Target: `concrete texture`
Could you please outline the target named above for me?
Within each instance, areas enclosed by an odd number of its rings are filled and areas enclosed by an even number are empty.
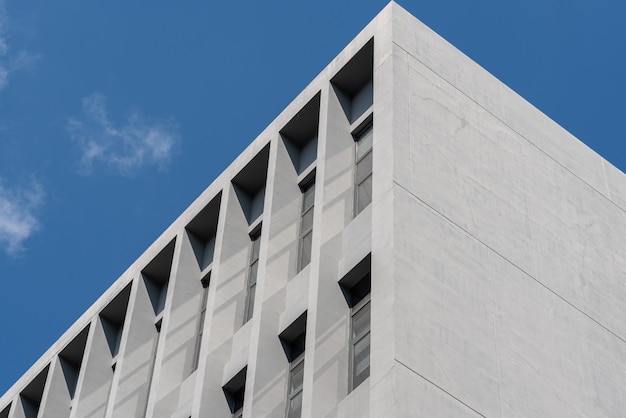
[[[565,416],[626,417],[626,255],[626,176],[394,3],[390,3],[206,190],[116,282],[0,400],[0,417],[227,417],[233,415],[225,395],[244,389],[243,416],[285,417],[289,363],[279,335],[306,312],[306,336],[302,401],[302,417],[560,417]],[[371,269],[371,337],[370,378],[349,392],[350,310],[340,286],[359,265]],[[371,118],[374,124],[372,203],[354,217],[355,131]],[[315,176],[315,193],[311,262],[298,272],[302,182]],[[252,234],[261,228],[253,318],[244,322]],[[78,367],[67,367],[68,355]]]

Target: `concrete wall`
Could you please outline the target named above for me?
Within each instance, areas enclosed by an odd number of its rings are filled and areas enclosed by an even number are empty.
[[[625,176],[411,16],[401,13],[394,15],[394,111],[394,238],[395,287],[394,324],[402,332],[395,335],[395,378],[404,383],[396,403],[400,411],[415,410],[430,416],[623,416],[626,393],[626,327],[626,282],[623,275],[626,268],[626,217],[622,197]]]

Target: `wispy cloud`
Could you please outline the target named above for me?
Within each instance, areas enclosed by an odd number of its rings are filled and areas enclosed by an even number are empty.
[[[7,56],[9,49],[6,40],[6,28],[8,23],[8,19],[4,0],[0,0],[0,91],[5,87],[8,81],[8,71]]]
[[[168,164],[177,145],[180,141],[176,124],[169,120],[158,120],[140,116],[139,112],[131,112],[124,125],[118,126],[110,120],[106,107],[106,98],[98,93],[82,98],[83,119],[69,118],[67,128],[71,138],[78,144],[81,152],[81,168],[85,173],[90,173],[94,165],[99,163],[115,171],[120,174],[127,175],[146,165],[154,165],[163,170]]]
[[[5,0],[0,0],[0,92],[8,85],[10,75],[15,71],[31,67],[39,59],[39,55],[33,54],[27,51],[22,50],[16,53],[12,52],[7,41],[7,32],[9,31],[10,21],[9,17],[6,11],[6,4]]]
[[[6,253],[11,256],[18,256],[24,249],[23,244],[28,238],[40,228],[40,223],[36,215],[37,210],[40,206],[44,197],[44,192],[39,182],[35,180],[31,180],[27,187],[18,187],[10,188],[6,186],[2,178],[0,178],[0,248]]]

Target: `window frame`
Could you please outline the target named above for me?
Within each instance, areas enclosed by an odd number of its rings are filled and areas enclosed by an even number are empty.
[[[194,355],[194,359],[191,370],[191,373],[195,372],[198,368],[199,364],[201,347],[204,330],[204,325],[206,321],[206,314],[208,306],[208,297],[211,273],[210,269],[201,281],[202,289],[202,293],[196,338],[196,343]]]
[[[244,311],[243,324],[245,324],[252,319],[254,311],[258,273],[259,260],[260,260],[261,229],[260,227],[249,235],[251,242],[249,247],[248,266],[246,278],[246,293]],[[255,246],[257,247],[255,252]],[[254,270],[254,276],[252,273]]]
[[[304,376],[304,371],[305,351],[302,351],[296,358],[289,363],[288,375],[287,384],[287,393],[286,402],[285,417],[288,418],[290,415],[291,409],[290,411],[291,402],[296,396],[303,394],[303,390],[304,382],[300,383],[302,384],[292,392],[291,387],[294,371],[297,367],[302,366],[302,372]],[[300,408],[300,413],[302,410],[302,405]]]
[[[360,209],[359,206],[359,187],[369,180],[373,177],[373,134],[374,124],[372,115],[369,115],[363,123],[352,134],[355,143],[354,154],[355,157],[353,182],[354,186],[354,192],[353,213],[354,217],[361,213],[366,207],[372,203],[371,189],[370,185],[370,198],[368,203]],[[370,167],[369,173],[365,175],[360,182],[358,178],[358,165],[368,157],[372,159],[372,167]],[[362,156],[359,157],[359,143],[367,137],[364,136],[371,132],[372,138],[372,143]]]
[[[350,308],[349,344],[349,393],[351,392],[368,379],[370,375],[369,369],[371,365],[371,291]],[[368,347],[368,356],[370,356],[368,367],[368,373],[366,377],[355,385],[355,356],[356,352],[355,349],[356,345],[366,337],[370,337],[370,341]],[[367,327],[364,331],[357,335],[354,335],[354,318],[364,309],[368,309],[368,316]]]
[[[304,240],[310,233],[311,237],[311,244],[312,244],[313,224],[315,204],[315,177],[305,182],[300,185],[301,192],[301,208],[299,222],[298,251],[297,268],[297,272],[301,271],[311,262],[312,245],[309,248],[308,260],[305,264],[303,261]],[[305,230],[303,228],[304,224],[303,221],[305,216],[311,213],[311,226]],[[313,198],[309,207],[306,206],[306,198],[308,192],[312,192]]]

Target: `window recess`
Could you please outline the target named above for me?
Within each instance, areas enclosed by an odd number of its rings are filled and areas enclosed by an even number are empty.
[[[256,292],[256,287],[258,271],[261,236],[261,227],[259,226],[255,232],[251,233],[250,238],[251,239],[249,254],[249,262],[246,286],[246,294],[243,324],[247,323],[253,316]]]
[[[288,367],[287,390],[285,416],[288,418],[300,418],[302,409],[303,384],[305,357],[305,349],[306,337],[305,339],[307,313],[304,312],[286,329],[281,333],[279,337],[286,356],[289,363]]]
[[[245,367],[222,387],[224,394],[233,418],[241,418],[243,414],[243,410],[245,390],[247,367]]]
[[[369,254],[351,270],[339,283],[342,292],[348,305],[350,318],[349,323],[349,379],[348,383],[349,391],[353,390],[366,380],[370,374],[370,352],[371,312],[371,258]]]
[[[302,191],[302,204],[301,208],[298,257],[298,266],[297,271],[300,271],[309,264],[311,259],[312,245],[314,210],[315,191],[314,172],[312,177],[312,179],[300,187]]]
[[[354,215],[357,215],[372,202],[372,170],[373,154],[372,150],[373,146],[373,122],[371,117],[353,134],[355,145],[355,166],[354,189]]]
[[[216,196],[194,217],[194,219],[185,227],[197,261],[201,271],[204,272],[209,269],[212,263],[213,259],[221,198],[221,192]]]

